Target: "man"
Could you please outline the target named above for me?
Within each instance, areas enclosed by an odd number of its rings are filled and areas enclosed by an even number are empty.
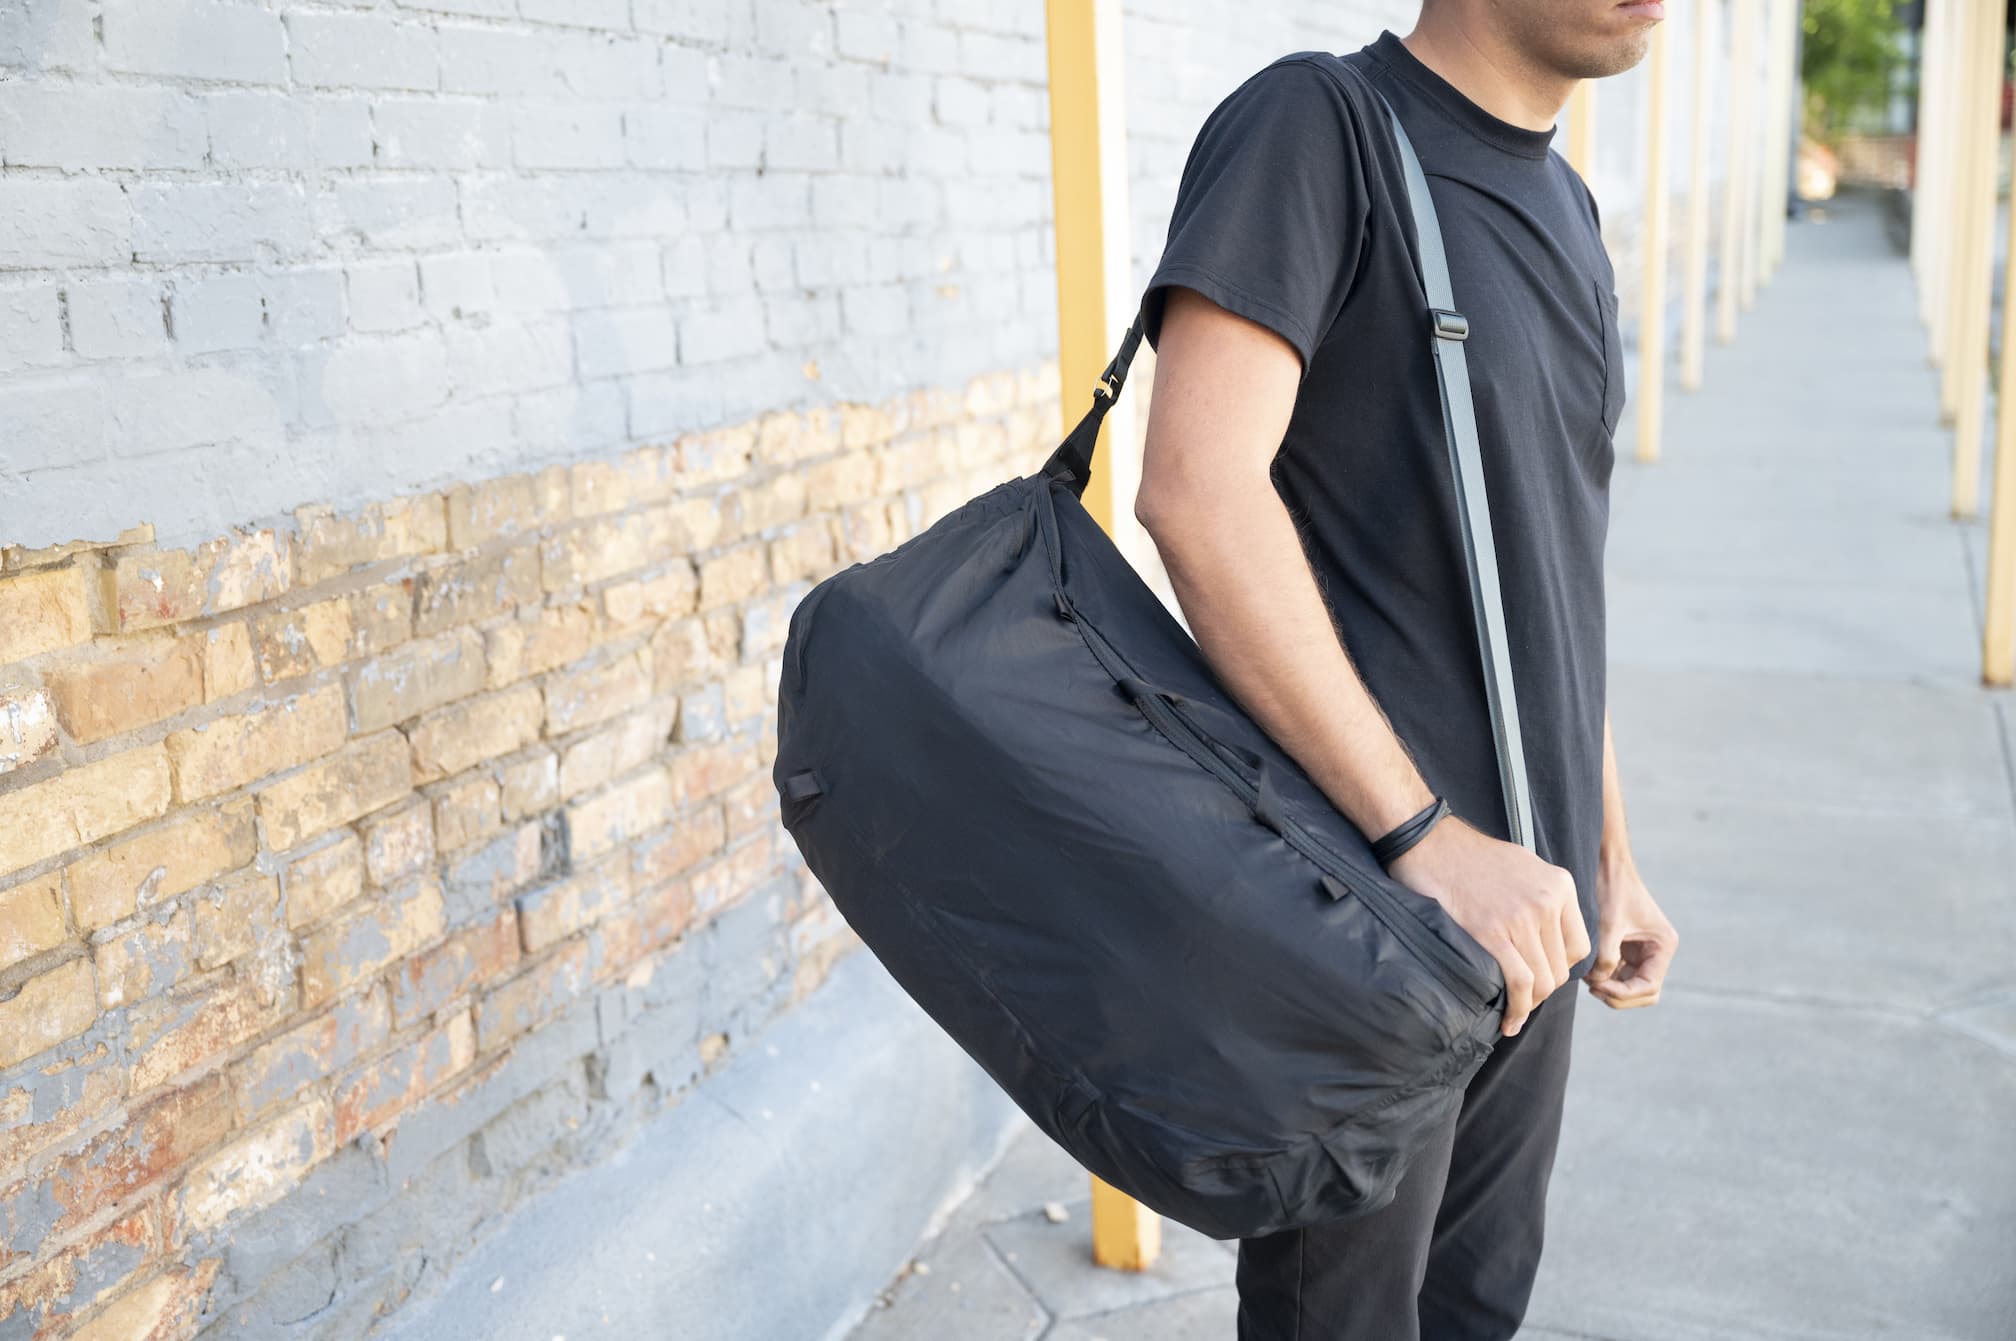
[[[1575,979],[1612,1009],[1655,1004],[1678,938],[1639,877],[1630,852],[1605,702],[1603,552],[1615,428],[1625,400],[1614,283],[1591,194],[1551,146],[1555,118],[1579,80],[1621,72],[1639,61],[1663,12],[1656,0],[1428,0],[1413,31],[1348,54],[1293,52],[1252,75],[1210,113],[1187,160],[1164,254],[1145,298],[1144,334],[1159,352],[1137,515],[1156,542],[1189,625],[1222,682],[1367,836],[1389,835],[1442,797],[1453,810],[1388,866],[1409,887],[1436,899],[1500,962],[1509,990],[1500,1039],[1466,1091],[1460,1114],[1405,1174],[1393,1203],[1363,1218],[1241,1241],[1237,1274],[1241,1341],[1453,1341],[1514,1336],[1531,1295],[1568,1068]],[[1376,87],[1399,115],[1427,171],[1446,243],[1457,306],[1469,320],[1468,352],[1529,774],[1537,855],[1509,841],[1401,165]]]

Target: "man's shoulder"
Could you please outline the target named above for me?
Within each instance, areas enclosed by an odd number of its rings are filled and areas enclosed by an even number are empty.
[[[1378,68],[1366,52],[1339,53],[1308,49],[1283,53],[1252,72],[1228,95],[1226,101],[1248,98],[1315,100],[1361,115],[1367,110],[1365,100],[1372,92],[1367,80]]]

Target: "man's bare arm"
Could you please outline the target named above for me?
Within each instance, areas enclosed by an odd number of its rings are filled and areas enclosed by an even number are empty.
[[[1637,867],[1628,836],[1613,735],[1606,706],[1604,725],[1602,784],[1603,819],[1597,876],[1598,925],[1595,958],[1584,980],[1590,992],[1609,1005],[1619,1009],[1656,1004],[1677,947],[1678,933],[1650,894]]]
[[[1136,515],[1155,541],[1190,628],[1220,679],[1259,725],[1302,765],[1337,807],[1366,833],[1382,835],[1429,803],[1433,794],[1360,679],[1334,629],[1290,516],[1270,479],[1269,464],[1286,431],[1300,373],[1299,355],[1277,335],[1226,311],[1186,287],[1170,292],[1160,340]]]
[[[1136,515],[1154,540],[1193,634],[1217,676],[1259,725],[1300,764],[1338,809],[1368,835],[1380,836],[1427,804],[1433,795],[1357,673],[1329,617],[1292,520],[1271,480],[1270,465],[1288,426],[1302,372],[1298,353],[1278,334],[1216,305],[1192,289],[1175,287],[1169,293],[1158,340],[1154,387]],[[1451,817],[1393,864],[1392,873],[1410,887],[1437,899],[1499,960],[1508,984],[1504,1031],[1515,1034],[1533,1005],[1566,980],[1567,967],[1587,952],[1588,943],[1568,873]]]

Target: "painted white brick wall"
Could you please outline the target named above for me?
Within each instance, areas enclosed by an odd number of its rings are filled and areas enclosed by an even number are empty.
[[[1024,0],[6,0],[0,7],[0,544],[103,538],[150,520],[165,543],[191,542],[316,501],[344,507],[396,492],[598,452],[784,406],[887,394],[1054,355],[1055,313],[1042,4]],[[1127,73],[1138,277],[1153,268],[1188,141],[1212,104],[1257,65],[1300,46],[1346,50],[1412,18],[1410,0],[1291,0],[1233,7],[1210,0],[1127,0]]]

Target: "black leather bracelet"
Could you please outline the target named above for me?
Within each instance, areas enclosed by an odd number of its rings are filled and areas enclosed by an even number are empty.
[[[1452,812],[1444,797],[1437,796],[1432,803],[1373,843],[1371,847],[1372,854],[1382,867],[1390,867],[1391,863],[1423,839],[1438,821]]]

